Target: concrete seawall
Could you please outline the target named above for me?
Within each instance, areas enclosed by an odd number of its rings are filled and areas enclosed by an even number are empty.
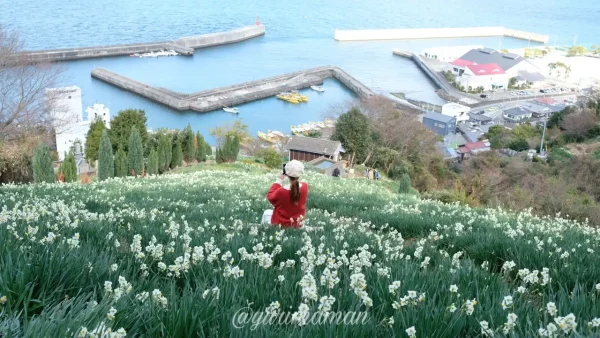
[[[150,86],[102,68],[92,70],[91,76],[115,86],[139,95],[179,111],[191,110],[199,112],[207,112],[217,110],[227,106],[231,107],[237,105],[274,96],[283,91],[296,90],[323,83],[324,79],[334,77],[361,97],[375,96],[375,93],[341,69],[336,67],[326,66],[276,76],[235,85],[202,91],[188,94]]]
[[[143,53],[156,51],[166,49],[171,49],[183,55],[192,55],[195,49],[238,42],[260,36],[265,34],[265,26],[263,25],[245,27],[235,30],[188,37],[183,37],[173,41],[105,46],[61,49],[33,51],[26,51],[18,54],[26,57],[31,62],[44,62],[73,60],[90,58],[128,55],[136,53]]]
[[[502,36],[544,43],[548,43],[549,37],[545,35],[509,29],[502,27],[474,27],[470,28],[434,28],[412,29],[392,29],[370,30],[335,30],[335,40],[340,41],[382,40],[422,39],[447,38],[493,37],[494,36]]]

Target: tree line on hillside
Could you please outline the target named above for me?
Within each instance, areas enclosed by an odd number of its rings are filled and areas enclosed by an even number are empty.
[[[208,156],[212,156],[212,149],[199,132],[194,133],[189,124],[183,131],[161,129],[152,133],[148,132],[146,126],[146,118],[144,110],[128,109],[120,112],[111,122],[111,128],[107,129],[101,119],[94,120],[86,137],[86,159],[91,163],[98,162],[97,175],[99,181],[114,177],[149,175],[157,175],[183,165],[195,162],[205,162]],[[55,181],[53,168],[51,176],[48,167],[48,163],[52,164],[48,147],[42,144],[37,148],[32,160],[34,182],[51,182]],[[224,144],[218,147],[216,159],[218,163],[235,161],[238,157],[240,145],[238,135],[229,135],[224,138]],[[77,176],[74,158],[72,152],[67,156],[59,169],[60,181],[67,182],[76,181]]]

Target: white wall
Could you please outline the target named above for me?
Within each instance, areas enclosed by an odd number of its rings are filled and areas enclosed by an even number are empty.
[[[483,86],[485,90],[492,90],[492,84],[502,84],[506,90],[508,84],[509,74],[499,74],[501,75],[483,76],[465,76],[457,77],[457,80],[467,91],[469,86],[473,89],[478,87]]]
[[[90,121],[83,121],[76,124],[71,125],[68,131],[64,132],[56,133],[56,143],[58,156],[60,161],[64,160],[65,151],[67,154],[73,145],[74,141],[78,138],[81,142],[82,148],[84,151],[85,147],[86,135],[89,130],[90,125]]]
[[[97,116],[101,117],[106,127],[106,128],[110,128],[110,121],[111,119],[110,114],[110,110],[102,104],[96,103],[92,106],[87,108],[86,110],[87,116],[87,120],[91,122],[93,122]]]
[[[49,115],[53,122],[54,129],[60,129],[67,128],[69,125],[83,121],[82,98],[81,89],[75,85],[70,87],[50,88],[46,90],[46,100],[50,103],[49,110]]]

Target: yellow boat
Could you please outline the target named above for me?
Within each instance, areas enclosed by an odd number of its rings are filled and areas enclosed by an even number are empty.
[[[297,101],[302,102],[307,102],[309,101],[307,96],[303,95],[301,95],[298,91],[294,91],[290,93]]]
[[[299,98],[293,95],[292,93],[283,92],[275,96],[277,97],[277,98],[285,101],[290,103],[297,104],[299,103]]]

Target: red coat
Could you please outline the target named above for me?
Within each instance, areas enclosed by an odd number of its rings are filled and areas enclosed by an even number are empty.
[[[267,195],[268,201],[273,205],[274,209],[271,220],[271,224],[278,225],[285,227],[293,227],[297,228],[301,226],[298,221],[301,215],[304,219],[306,212],[306,204],[308,193],[308,183],[300,183],[300,197],[296,206],[291,199],[291,191],[285,188],[279,183],[274,183],[271,187]]]

